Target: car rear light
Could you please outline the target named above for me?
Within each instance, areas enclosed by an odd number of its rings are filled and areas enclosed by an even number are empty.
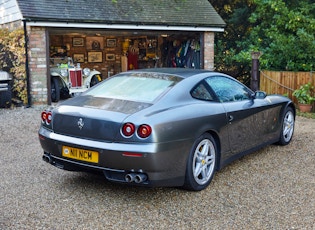
[[[132,123],[125,123],[122,128],[122,132],[124,136],[129,137],[133,135],[135,131],[135,125]]]
[[[146,137],[150,136],[152,130],[150,126],[148,125],[147,125],[143,124],[145,125],[140,125],[137,131],[138,136],[142,138],[148,138]]]
[[[138,127],[137,132],[138,137],[143,138],[147,138],[152,133],[152,129],[149,125],[143,124]],[[126,137],[131,137],[136,131],[136,126],[132,123],[125,123],[122,128],[122,134]]]
[[[47,124],[48,126],[51,122],[52,118],[52,113],[48,111],[43,111],[41,115],[42,121],[42,122]]]

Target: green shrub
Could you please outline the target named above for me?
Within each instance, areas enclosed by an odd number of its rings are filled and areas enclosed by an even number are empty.
[[[13,31],[9,31],[8,29],[0,29],[0,69],[8,72],[12,74],[13,78],[13,86],[12,91],[15,97],[20,100],[25,104],[27,103],[27,85],[26,81],[25,58],[25,48],[24,31],[21,29],[17,29]]]

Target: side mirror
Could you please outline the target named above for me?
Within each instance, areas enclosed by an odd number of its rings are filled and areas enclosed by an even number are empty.
[[[256,91],[255,94],[254,98],[255,97],[257,99],[262,99],[266,98],[267,95],[266,92],[262,91]]]

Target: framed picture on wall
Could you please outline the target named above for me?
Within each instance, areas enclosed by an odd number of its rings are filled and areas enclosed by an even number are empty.
[[[88,62],[100,63],[103,62],[103,53],[100,51],[91,51],[89,52],[88,53]]]
[[[83,63],[85,58],[85,55],[83,54],[73,54],[73,62],[76,63]]]
[[[106,61],[115,61],[115,54],[106,54]]]
[[[72,43],[73,47],[80,47],[84,46],[84,38],[74,37],[72,41]]]
[[[116,39],[107,39],[106,42],[106,46],[109,47],[116,47]]]
[[[104,49],[104,41],[103,37],[86,37],[86,48],[89,50],[100,50]]]

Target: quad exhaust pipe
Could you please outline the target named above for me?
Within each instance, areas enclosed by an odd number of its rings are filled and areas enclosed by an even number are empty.
[[[131,182],[140,183],[145,182],[147,179],[147,175],[143,173],[128,173],[127,175],[126,173],[125,180],[126,182],[131,183]]]
[[[129,183],[133,183],[132,182],[139,184],[147,181],[148,179],[147,175],[145,173],[139,172],[130,172],[125,175],[124,180]],[[61,169],[64,169],[64,165],[62,165],[56,162],[55,161],[48,153],[44,153],[44,154],[42,157],[43,161],[44,161],[57,167]],[[123,180],[122,177],[121,179]]]

